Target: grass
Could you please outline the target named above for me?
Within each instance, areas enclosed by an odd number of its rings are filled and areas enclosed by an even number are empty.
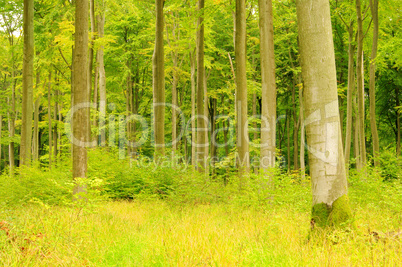
[[[400,264],[400,254],[402,250],[402,237],[389,237],[385,233],[401,226],[402,217],[400,212],[375,207],[356,205],[354,207],[357,229],[352,231],[340,230],[320,233],[308,240],[310,214],[308,210],[294,209],[289,205],[273,205],[255,208],[224,203],[177,205],[164,201],[156,200],[101,202],[95,208],[87,210],[76,207],[49,207],[38,205],[29,205],[12,210],[0,208],[0,217],[3,222],[0,234],[0,266],[7,266],[381,266],[396,266]]]

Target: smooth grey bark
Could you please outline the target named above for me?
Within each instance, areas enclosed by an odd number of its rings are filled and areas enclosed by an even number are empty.
[[[348,173],[349,166],[350,154],[352,135],[352,124],[353,118],[352,119],[353,108],[353,96],[355,89],[355,81],[354,60],[354,56],[355,46],[353,43],[354,32],[353,27],[353,20],[348,27],[348,43],[349,41],[348,48],[348,77],[347,100],[347,113],[346,120],[345,143],[345,159],[346,169]]]
[[[164,126],[165,120],[165,81],[164,58],[163,33],[164,31],[164,13],[163,15],[164,0],[155,0],[156,10],[156,23],[155,46],[153,56],[153,92],[154,126],[155,150],[155,157],[165,156]]]
[[[31,152],[32,130],[33,101],[33,71],[34,49],[34,0],[24,0],[23,29],[24,36],[23,59],[22,92],[22,119],[21,134],[20,157],[20,165],[30,165],[31,161]]]
[[[304,84],[304,101],[305,121],[309,153],[310,172],[312,181],[313,206],[322,203],[332,208],[335,201],[347,194],[347,183],[340,128],[340,123],[334,50],[329,2],[325,0],[298,0],[296,3],[297,9],[298,27],[302,73]]]
[[[261,123],[261,159],[260,166],[262,170],[266,170],[275,166],[276,133],[276,95],[275,72],[274,50],[273,27],[272,0],[259,0],[259,17],[260,39],[261,69],[262,89],[262,97],[261,102],[262,106]]]
[[[379,168],[379,154],[380,150],[379,143],[379,139],[376,120],[376,103],[375,88],[375,84],[376,76],[375,78],[376,67],[376,63],[378,43],[379,28],[378,13],[378,0],[370,0],[370,6],[373,22],[373,36],[371,54],[370,62],[369,79],[369,95],[370,103],[369,107],[370,111],[370,123],[373,145],[374,166]]]
[[[238,150],[237,161],[240,177],[249,172],[250,163],[249,162],[249,137],[248,139],[247,97],[246,56],[246,14],[245,0],[236,0],[236,30],[235,47],[236,69],[236,97],[237,131],[238,129],[237,138],[237,148]]]
[[[191,52],[190,51],[189,57],[190,55],[190,61],[191,77],[190,75],[191,83],[191,129],[192,127],[191,134],[192,141],[191,144],[191,164],[192,166],[196,166],[196,139],[196,125],[195,112],[196,94],[196,87],[195,76],[196,68],[195,57],[196,57],[195,53]]]
[[[196,166],[201,173],[206,171],[207,158],[206,151],[206,142],[205,142],[208,129],[207,128],[207,118],[205,118],[204,99],[204,81],[205,77],[204,72],[205,72],[204,65],[204,6],[204,0],[198,0],[198,10],[200,13],[197,23],[197,29],[198,27],[196,44],[197,52],[197,90],[196,94],[197,122],[197,141],[196,162]]]
[[[75,17],[75,42],[73,70],[74,71],[73,102],[73,109],[76,109],[73,116],[73,159],[73,178],[85,178],[87,171],[87,156],[86,143],[88,140],[90,130],[89,117],[89,110],[88,71],[88,13],[89,5],[88,0],[76,0]],[[72,193],[75,195],[81,192],[86,192],[86,187],[78,183],[77,183]]]
[[[106,79],[104,63],[104,45],[100,45],[98,52],[98,59],[99,81],[99,117],[100,139],[100,146],[105,146],[106,142],[106,131],[105,127],[106,127],[105,123],[106,115]],[[104,34],[105,14],[103,10],[102,13],[97,16],[98,26],[98,32],[99,38],[103,38]]]
[[[363,64],[363,28],[361,7],[360,0],[356,0],[357,23],[358,27],[357,53],[356,64],[357,79],[358,111],[358,117],[359,123],[358,121],[359,129],[358,127],[359,137],[359,142],[360,168],[364,168],[366,165],[366,152],[364,124],[365,111],[364,106],[364,80],[363,75],[364,71]]]

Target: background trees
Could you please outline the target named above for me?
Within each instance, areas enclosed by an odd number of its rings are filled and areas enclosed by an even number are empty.
[[[189,1],[158,1],[158,14],[154,1],[91,1],[91,22],[84,22],[86,31],[92,30],[87,48],[94,54],[89,56],[86,94],[84,98],[97,106],[91,109],[91,138],[108,147],[119,147],[122,154],[152,158],[155,151],[151,142],[172,144],[165,147],[166,156],[174,152],[178,162],[191,162],[194,166],[197,155],[196,145],[203,143],[208,149],[198,148],[204,163],[211,161],[213,166],[207,173],[226,182],[229,174],[238,171],[233,165],[237,153],[247,153],[240,144],[249,143],[250,164],[256,172],[261,168],[253,159],[266,154],[256,145],[270,143],[271,161],[286,171],[298,170],[309,159],[302,159],[308,150],[303,148],[303,113],[301,107],[303,94],[302,79],[300,73],[298,33],[295,4],[291,1],[272,1],[272,26],[263,20],[269,18],[270,1],[237,1],[223,0]],[[23,1],[14,1],[1,4],[0,53],[0,97],[1,133],[0,170],[5,172],[23,164],[24,155],[32,151],[32,157],[39,166],[46,168],[59,165],[61,158],[70,154],[71,146],[63,124],[76,97],[77,76],[83,73],[73,60],[77,55],[76,42],[80,32],[76,32],[75,8],[69,1],[55,1],[41,0],[34,3],[34,32],[35,56],[33,63],[33,96],[30,105],[23,103],[23,70]],[[390,148],[400,155],[400,49],[401,32],[399,24],[400,14],[395,1],[379,3],[377,20],[375,1],[330,1],[337,80],[338,103],[340,111],[340,130],[347,164],[352,168],[364,166],[364,148],[371,147]],[[154,140],[142,130],[142,124],[152,125],[154,95],[160,101],[177,105],[179,109],[156,107],[154,112],[155,126]],[[265,134],[253,128],[266,128],[259,116],[270,116],[270,142]],[[34,107],[33,122],[26,116],[22,122],[22,107]],[[159,54],[157,72],[152,68],[153,52],[163,50],[164,54]],[[372,165],[376,150],[367,149],[367,162]],[[118,131],[119,123],[130,115],[139,115],[125,122],[125,130]],[[376,121],[379,137],[377,142],[374,128],[366,126]],[[242,19],[236,22],[236,7],[242,9]],[[164,24],[156,24],[157,16],[164,16]],[[270,82],[270,97],[266,93],[266,81]],[[136,147],[131,144],[143,139],[143,145]],[[197,32],[204,31],[204,38],[199,33],[197,54]],[[236,33],[243,44],[235,44]],[[234,127],[239,122],[247,131]],[[270,52],[269,60],[265,59],[267,47]],[[28,150],[24,148],[26,142],[32,142]],[[268,74],[264,62],[270,62]],[[373,45],[378,35],[378,49]],[[153,73],[160,75],[153,83]],[[159,40],[156,50],[155,33]],[[308,174],[311,164],[306,164]],[[191,116],[198,118],[188,122]],[[115,132],[110,130],[114,122]],[[275,79],[273,61],[275,57]],[[166,74],[160,74],[163,67]],[[243,106],[238,109],[239,100]]]

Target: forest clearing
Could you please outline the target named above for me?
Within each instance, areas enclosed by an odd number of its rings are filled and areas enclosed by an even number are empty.
[[[400,266],[402,249],[402,167],[401,144],[402,30],[400,0],[112,0],[2,0],[0,7],[0,266]]]

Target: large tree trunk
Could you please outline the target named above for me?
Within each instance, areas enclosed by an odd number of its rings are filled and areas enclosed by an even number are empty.
[[[87,152],[86,147],[89,135],[89,110],[88,71],[88,20],[88,9],[89,5],[88,0],[76,0],[75,17],[75,38],[74,61],[74,96],[73,101],[75,110],[73,117],[73,178],[85,178],[87,171]],[[85,186],[77,183],[72,193],[75,195],[81,192],[86,192]]]
[[[361,164],[361,168],[364,168],[366,164],[366,152],[364,124],[365,111],[364,104],[364,83],[363,74],[364,70],[363,65],[363,37],[364,39],[363,33],[362,16],[361,9],[360,0],[356,0],[356,6],[357,18],[358,30],[357,53],[357,61],[356,65],[357,77],[358,104],[359,136],[360,160]]]
[[[354,49],[355,47],[353,43],[353,37],[354,33],[353,28],[353,21],[349,24],[348,32],[349,36],[348,43],[349,41],[348,52],[348,77],[347,100],[347,111],[345,139],[345,155],[346,171],[348,172],[349,168],[350,152],[351,146],[352,128],[353,98],[353,94],[355,90],[355,83],[354,60]]]
[[[248,136],[247,99],[247,88],[246,65],[246,14],[245,0],[236,0],[236,37],[235,41],[236,75],[236,91],[237,97],[236,101],[237,113],[237,148],[238,150],[237,161],[239,169],[239,175],[241,178],[244,174],[249,172],[249,140]]]
[[[379,154],[380,150],[379,145],[379,138],[377,129],[376,118],[376,108],[375,85],[375,80],[376,62],[378,42],[378,33],[379,29],[378,14],[378,0],[370,0],[370,6],[372,15],[373,23],[373,38],[371,54],[370,67],[369,75],[370,77],[369,87],[370,107],[370,122],[372,137],[373,144],[373,148],[374,166],[379,168]]]
[[[32,122],[33,108],[33,71],[34,49],[34,1],[32,0],[24,0],[24,14],[23,18],[24,22],[23,24],[24,40],[24,49],[23,70],[22,105],[22,117],[20,157],[20,165],[30,165],[31,159]]]
[[[99,78],[99,95],[100,99],[99,104],[99,117],[100,139],[100,145],[105,147],[106,139],[106,131],[105,127],[106,111],[106,80],[104,62],[104,48],[102,44],[98,50]],[[102,14],[97,15],[98,25],[98,32],[99,38],[103,38],[104,32],[105,15],[102,9]]]
[[[313,198],[312,219],[311,224],[321,226],[328,225],[340,225],[349,220],[352,215],[347,196],[347,183],[340,128],[335,59],[329,2],[325,0],[297,0],[296,4],[297,8],[298,27],[300,46],[301,63],[304,86],[306,125],[307,138],[309,150],[309,161],[311,173]]]
[[[198,0],[198,9],[200,13],[197,24],[198,29],[197,36],[197,100],[196,98],[197,106],[197,141],[196,164],[197,168],[201,173],[206,171],[207,158],[206,151],[206,143],[205,143],[207,132],[207,118],[205,118],[204,109],[204,81],[205,77],[204,72],[205,72],[204,65],[204,16],[204,0]]]
[[[165,82],[164,59],[163,33],[164,31],[164,17],[163,12],[164,0],[155,0],[156,10],[156,28],[155,47],[153,57],[153,88],[154,122],[155,153],[156,157],[164,156],[165,154],[164,129],[165,117]]]
[[[275,166],[276,133],[276,96],[275,73],[274,48],[273,29],[272,0],[259,0],[259,11],[260,43],[261,65],[262,93],[262,97],[261,101],[262,105],[261,122],[261,159],[260,166],[262,170],[266,170]]]

